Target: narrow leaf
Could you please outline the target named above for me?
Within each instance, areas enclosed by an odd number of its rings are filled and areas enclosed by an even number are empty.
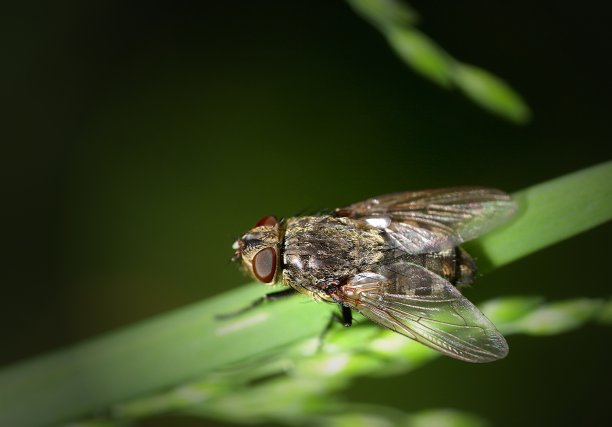
[[[484,108],[494,113],[520,124],[527,122],[530,118],[531,114],[530,110],[523,100],[506,82],[485,70],[468,64],[456,63],[453,75],[455,84],[469,97]]]
[[[421,74],[442,86],[447,87],[451,84],[452,78],[452,59],[427,36],[415,29],[401,28],[392,28],[387,30],[386,35],[390,44],[396,52],[399,57],[405,61],[405,63]]]

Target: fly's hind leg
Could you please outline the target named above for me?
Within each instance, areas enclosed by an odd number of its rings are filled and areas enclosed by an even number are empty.
[[[266,294],[252,302],[251,304],[233,312],[221,314],[215,316],[216,319],[221,320],[232,318],[240,315],[251,310],[268,301],[273,301],[285,298],[296,294],[296,292],[293,288],[289,288],[284,290],[270,293]]]

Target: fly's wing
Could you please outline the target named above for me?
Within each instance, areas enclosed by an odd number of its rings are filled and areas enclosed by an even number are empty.
[[[348,217],[364,221],[370,225],[385,230],[393,243],[402,250],[413,254],[433,252],[449,249],[474,238],[507,221],[516,212],[516,205],[509,195],[497,189],[474,187],[459,187],[390,194],[366,200],[335,211],[335,216]]]
[[[357,274],[346,284],[342,287],[338,296],[342,302],[377,323],[447,355],[464,361],[482,363],[504,358],[508,352],[508,347],[504,338],[487,318],[450,283],[419,265],[408,263],[397,263],[382,268],[377,272],[366,272]]]

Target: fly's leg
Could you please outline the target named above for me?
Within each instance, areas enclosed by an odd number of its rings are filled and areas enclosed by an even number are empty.
[[[352,312],[350,308],[346,306],[341,304],[342,315],[342,319],[339,319],[345,327],[349,327],[352,326]]]
[[[352,312],[350,308],[340,303],[339,304],[341,311],[341,315],[334,311],[331,315],[325,327],[322,331],[319,336],[319,341],[318,348],[319,352],[323,346],[325,337],[330,331],[334,324],[338,323],[342,323],[346,327],[352,326]]]
[[[353,313],[350,308],[343,304],[341,299],[337,295],[338,290],[342,285],[343,282],[340,282],[336,280],[332,280],[323,285],[323,290],[331,297],[333,301],[337,303],[340,307],[342,318],[336,313],[331,317],[339,320],[343,325],[347,327],[353,325]],[[328,330],[330,327],[328,325]]]
[[[352,310],[347,306],[338,298],[337,293],[338,289],[342,286],[342,282],[338,280],[330,280],[321,285],[321,289],[330,296],[332,300],[338,304],[341,310],[341,316],[337,312],[333,312],[327,324],[319,336],[319,344],[318,349],[321,350],[325,337],[332,327],[337,322],[341,323],[346,327],[350,327],[352,324]]]
[[[285,298],[293,295],[297,292],[293,288],[289,288],[284,290],[270,293],[266,294],[259,298],[254,301],[249,305],[233,312],[216,315],[215,318],[219,320],[227,319],[235,317],[240,315],[251,310],[268,301],[273,301]]]

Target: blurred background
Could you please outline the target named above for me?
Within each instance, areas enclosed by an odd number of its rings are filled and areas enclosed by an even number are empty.
[[[612,158],[611,13],[597,1],[571,2],[410,1],[422,17],[420,28],[458,59],[485,68],[506,80],[528,101],[534,119],[522,127],[487,113],[456,91],[445,91],[413,72],[396,57],[380,34],[341,1],[229,1],[217,2],[130,3],[106,2],[12,3],[0,17],[4,56],[0,86],[5,107],[2,130],[2,297],[0,301],[1,365],[7,365],[220,293],[248,281],[229,261],[232,241],[264,215],[290,216],[307,209],[333,208],[379,194],[404,190],[467,184],[494,186],[511,192]],[[497,425],[594,423],[609,412],[609,396],[598,390],[609,385],[611,329],[593,325],[565,335],[547,338],[510,337],[511,354],[506,361],[486,366],[457,364],[445,357],[405,377],[358,380],[348,392],[348,399],[396,406],[409,412],[436,407],[457,407],[483,416]],[[499,295],[534,294],[553,299],[609,296],[609,264],[612,227],[608,224],[482,277],[470,294],[476,302]],[[169,418],[145,421],[145,425],[204,425],[204,421]]]

